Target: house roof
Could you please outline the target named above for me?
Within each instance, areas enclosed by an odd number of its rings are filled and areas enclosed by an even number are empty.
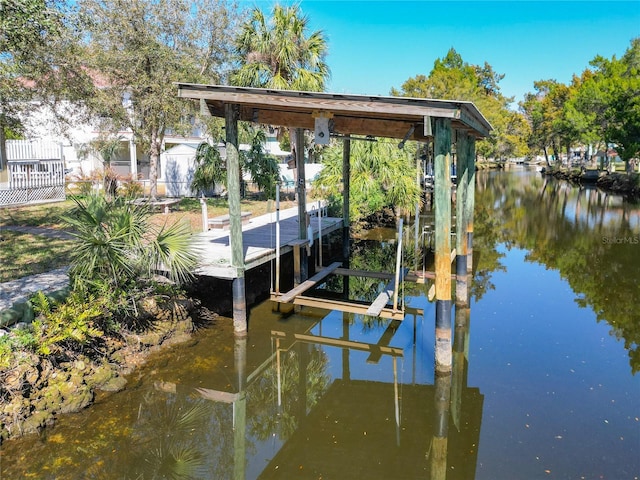
[[[431,137],[429,118],[451,118],[453,128],[466,131],[478,138],[486,137],[493,128],[472,102],[385,96],[373,96],[279,90],[213,85],[178,83],[178,96],[202,101],[212,116],[224,117],[224,104],[234,104],[239,106],[239,119],[264,124],[288,127],[314,129],[315,117],[328,115],[332,120],[332,133],[366,135],[423,141]]]

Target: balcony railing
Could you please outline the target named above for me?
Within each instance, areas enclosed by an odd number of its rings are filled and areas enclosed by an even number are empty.
[[[64,160],[54,159],[56,160],[14,160],[7,163],[8,168],[9,186],[10,190],[60,186],[64,186],[65,174]]]

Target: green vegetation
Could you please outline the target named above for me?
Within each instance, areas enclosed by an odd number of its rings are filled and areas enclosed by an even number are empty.
[[[303,15],[298,5],[284,6],[276,4],[273,8],[271,19],[266,18],[262,10],[256,7],[252,10],[249,17],[241,26],[234,45],[234,54],[239,67],[232,75],[231,83],[235,85],[289,90],[310,91],[324,91],[326,82],[330,75],[329,66],[324,62],[328,50],[326,40],[322,31],[315,31],[307,36],[308,18]]]
[[[43,236],[12,231],[0,228],[0,263],[2,267],[0,271],[0,283],[31,275],[47,272],[65,266],[69,264],[69,257],[74,247],[74,241],[48,238]]]
[[[240,151],[240,178],[244,170],[249,172],[253,183],[262,191],[267,198],[275,199],[276,184],[279,178],[279,170],[277,160],[273,157],[266,154],[263,145],[266,140],[266,135],[262,129],[258,129],[243,121],[242,126],[246,136],[250,136],[250,148],[248,152]],[[195,158],[196,167],[191,187],[193,192],[210,194],[218,186],[227,185],[227,179],[225,162],[222,158],[218,147],[207,142],[203,142],[197,148]],[[247,196],[244,187],[241,192],[243,197]]]
[[[70,263],[71,291],[67,299],[56,301],[39,292],[31,301],[36,317],[32,323],[22,328],[16,329],[2,341],[0,348],[0,364],[5,367],[18,359],[19,353],[11,353],[16,348],[26,348],[39,355],[63,358],[83,353],[88,349],[95,353],[100,352],[99,341],[104,335],[121,335],[124,331],[142,329],[150,321],[148,309],[140,307],[149,298],[172,298],[179,293],[179,287],[156,282],[156,272],[163,272],[178,284],[190,281],[197,256],[190,247],[191,232],[188,224],[180,222],[170,225],[157,226],[150,221],[151,214],[148,208],[133,205],[120,196],[109,200],[103,196],[90,196],[83,199],[75,199],[75,205],[61,217],[72,230],[76,239],[67,242],[62,261]],[[23,264],[33,257],[33,252],[23,253],[15,264]],[[55,250],[50,246],[43,251],[49,254]]]
[[[468,64],[452,47],[442,59],[436,59],[429,75],[418,75],[405,81],[400,90],[392,88],[391,95],[399,96],[472,101],[493,127],[490,137],[478,142],[476,149],[479,156],[486,158],[505,159],[512,157],[524,156],[527,152],[524,140],[527,134],[527,125],[521,115],[509,109],[509,105],[514,99],[504,96],[500,91],[499,83],[505,75],[496,73],[488,62],[481,66]]]
[[[630,220],[631,206],[618,207],[623,210],[608,217],[602,198],[606,194],[595,191],[590,196],[585,189],[560,188],[551,177],[537,177],[524,185],[521,177],[513,175],[494,183],[482,177],[478,181],[476,211],[474,225],[474,249],[481,252],[472,287],[472,295],[477,299],[494,287],[491,281],[492,272],[506,271],[500,246],[527,249],[526,261],[539,263],[559,272],[576,294],[577,305],[591,308],[599,322],[604,322],[610,326],[612,335],[624,342],[632,373],[640,372],[640,316],[633,293],[637,292],[637,280],[632,273],[637,264],[638,237]],[[614,243],[611,239],[621,239],[621,243]]]
[[[150,277],[156,270],[165,270],[171,279],[181,283],[189,280],[196,258],[189,248],[190,230],[186,224],[178,223],[168,226],[157,227],[149,222],[150,212],[148,206],[135,206],[121,197],[110,200],[103,196],[91,196],[84,199],[77,199],[75,208],[63,217],[72,229],[78,241],[78,245],[72,253],[71,276],[76,287],[89,288],[95,286],[109,290],[121,290],[125,285]]]
[[[530,126],[529,145],[533,152],[543,151],[549,165],[548,147],[552,149],[555,159],[559,159],[563,146],[568,155],[570,147],[581,145],[595,145],[606,153],[612,144],[629,171],[631,167],[631,160],[640,156],[640,38],[632,39],[631,44],[621,59],[597,56],[590,63],[591,68],[586,69],[580,76],[574,76],[572,84],[568,86],[553,80],[535,81],[535,92],[528,94],[520,106]]]
[[[416,182],[416,169],[415,150],[408,146],[403,149],[397,148],[397,143],[389,140],[381,139],[375,142],[365,141],[352,141],[351,149],[350,219],[355,222],[366,216],[379,211],[386,207],[391,207],[398,216],[407,210],[414,211],[416,203],[420,203],[420,188]],[[322,152],[322,159],[324,167],[314,185],[319,195],[329,199],[335,209],[341,208],[342,202],[342,144],[334,143]]]

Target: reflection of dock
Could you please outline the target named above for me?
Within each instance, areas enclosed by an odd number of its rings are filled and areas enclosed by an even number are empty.
[[[231,244],[229,231],[216,229],[198,234],[195,243],[195,247],[201,255],[197,274],[225,279],[232,279],[237,278],[237,269],[231,265]],[[276,212],[254,218],[242,228],[243,248],[245,270],[249,270],[275,259],[276,255]],[[298,209],[294,207],[280,212],[280,256],[293,251],[292,243],[299,238]],[[321,217],[322,236],[342,227],[342,219],[331,217]],[[311,222],[314,240],[318,240],[319,232],[319,226],[315,215]],[[310,208],[310,212],[318,212]]]
[[[427,400],[435,397],[435,387],[431,385],[402,385],[402,405],[406,420],[401,423],[400,445],[396,441],[396,426],[393,419],[393,385],[381,382],[339,379],[333,382],[316,407],[300,423],[296,430],[262,472],[260,479],[319,478],[360,478],[364,479],[385,478],[429,478],[431,460],[429,456],[431,442],[437,427],[433,420],[435,416],[433,403]],[[469,431],[460,433],[453,429],[449,431],[450,452],[449,463],[456,466],[456,478],[473,480],[475,473],[483,397],[477,388],[466,388],[463,399],[465,405],[464,422],[465,428],[475,431],[469,436]],[[458,467],[464,469],[464,465],[468,466],[466,474],[459,475]],[[365,398],[377,398],[379,401],[363,403]],[[412,412],[411,418],[406,412]]]

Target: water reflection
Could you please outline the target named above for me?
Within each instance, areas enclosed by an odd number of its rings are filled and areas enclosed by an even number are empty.
[[[404,322],[392,321],[365,325],[357,315],[335,312],[307,311],[304,316],[295,314],[286,317],[272,312],[268,301],[251,312],[256,327],[248,339],[234,339],[231,328],[220,325],[217,331],[204,332],[198,344],[188,349],[178,348],[160,354],[154,363],[132,377],[133,388],[97,403],[79,424],[63,420],[35,449],[39,453],[27,464],[19,462],[19,442],[8,442],[2,478],[24,478],[25,474],[39,478],[152,479],[156,478],[233,479],[321,478],[325,479],[394,478],[473,479],[479,439],[483,397],[477,388],[467,387],[468,361],[463,347],[458,348],[453,374],[436,376],[433,367],[433,326],[420,315],[408,316]],[[463,339],[468,336],[467,322],[456,322],[456,335]]]
[[[596,189],[579,187],[531,172],[523,171],[506,175],[499,172],[479,172],[478,179],[476,213],[477,231],[475,248],[483,251],[472,293],[478,300],[493,286],[491,280],[493,272],[505,271],[499,246],[516,247],[527,250],[526,261],[539,263],[558,271],[567,281],[575,294],[575,301],[582,307],[589,307],[596,313],[597,319],[610,325],[614,336],[625,341],[632,373],[640,371],[640,311],[637,307],[638,277],[640,270],[640,205],[625,202],[622,197],[611,195]]]

